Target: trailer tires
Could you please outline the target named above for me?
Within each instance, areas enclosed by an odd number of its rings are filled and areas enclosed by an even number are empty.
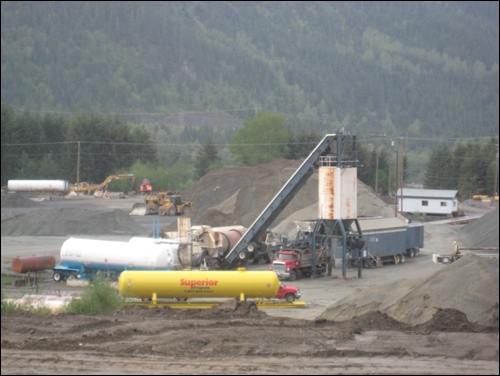
[[[250,243],[249,245],[248,243],[247,249],[248,253],[252,254],[253,253],[256,251],[257,247],[258,246],[254,243]]]
[[[394,258],[394,264],[397,265],[399,264],[400,260],[400,259],[399,255],[395,255],[393,256]]]
[[[247,256],[246,252],[243,250],[244,251],[240,251],[238,254],[238,258],[241,260],[245,260]]]
[[[442,263],[445,264],[450,264],[451,262],[451,258],[447,257],[443,257],[442,259]]]
[[[406,258],[404,254],[401,254],[400,257],[400,263],[404,263]]]
[[[61,282],[64,278],[62,273],[60,272],[54,272],[53,275],[53,280],[57,282]]]
[[[77,278],[77,274],[73,272],[72,274],[71,272],[67,279],[70,280],[76,280]]]

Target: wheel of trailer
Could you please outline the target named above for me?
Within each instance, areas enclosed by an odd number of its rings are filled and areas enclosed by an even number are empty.
[[[443,257],[442,259],[442,263],[446,264],[450,264],[451,262],[451,258],[449,257]]]
[[[297,278],[297,272],[295,270],[291,270],[293,271],[290,271],[289,280],[291,281],[295,281]]]
[[[410,249],[409,252],[409,257],[413,258],[414,256],[415,258],[415,249]]]
[[[400,259],[399,255],[394,255],[394,264],[397,265],[399,264],[400,260]]]
[[[414,251],[414,257],[417,257],[419,254],[419,250],[417,247]]]
[[[70,280],[76,280],[77,278],[77,274],[73,272],[72,274],[71,272],[67,279]]]
[[[293,302],[295,299],[295,295],[291,293],[287,293],[289,294],[286,294],[285,299],[286,302]]]
[[[176,213],[175,207],[171,206],[167,209],[166,214],[168,216],[174,216]]]
[[[182,214],[185,215],[189,215],[191,211],[190,207],[188,206],[184,206],[183,209]]]
[[[250,243],[249,245],[248,243],[247,250],[249,254],[253,254],[256,250],[257,249],[257,245],[254,243]]]
[[[61,282],[64,278],[63,279],[63,274],[59,272],[54,272],[53,275],[53,280],[57,282]]]
[[[400,263],[404,263],[405,262],[405,258],[406,258],[404,254],[401,254],[400,257]]]
[[[243,250],[244,251],[240,251],[238,254],[238,258],[241,260],[245,260],[247,256],[246,252]]]

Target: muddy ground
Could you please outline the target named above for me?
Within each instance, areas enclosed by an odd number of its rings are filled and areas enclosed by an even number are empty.
[[[487,258],[487,266],[475,256],[450,265],[433,264],[432,253],[448,253],[454,240],[463,240],[468,225],[458,225],[425,223],[425,246],[418,256],[398,265],[388,264],[382,267],[363,270],[360,279],[356,269],[348,269],[347,278],[342,278],[341,267],[338,261],[332,275],[313,279],[302,279],[292,282],[301,289],[307,307],[290,309],[274,308],[254,310],[247,304],[238,304],[230,300],[222,306],[200,310],[175,309],[166,307],[152,308],[131,305],[109,316],[95,317],[63,314],[48,316],[38,316],[31,313],[2,314],[2,374],[288,374],[499,374],[498,299],[498,258]],[[4,235],[2,228],[2,272],[8,275],[11,261],[16,256],[52,253],[58,260],[60,247],[69,236],[80,233]],[[91,212],[107,209],[127,212],[140,197],[124,199],[94,200],[90,199],[54,200],[32,207],[2,204],[2,226],[12,224],[3,221],[23,213],[33,213],[29,217],[34,218],[40,207],[56,210],[76,208],[85,209],[81,218],[93,218]],[[87,237],[110,239],[127,239],[139,232],[147,233],[153,224],[150,217],[132,218],[137,227],[124,222],[120,215],[107,216],[107,223],[120,224],[104,233],[87,227]],[[49,273],[45,273],[36,292],[33,287],[4,286],[2,291],[11,296],[38,293],[65,295],[77,294],[82,288],[68,287],[52,281]],[[493,213],[493,208],[473,205],[465,208],[466,213],[478,217]],[[267,265],[250,265],[248,269],[265,270]],[[498,221],[492,227],[498,243]],[[415,318],[417,306],[425,320]],[[398,315],[398,311],[412,311],[414,315]],[[162,218],[162,224],[169,225],[173,219]],[[20,229],[26,222],[19,219],[16,225]],[[64,225],[53,225],[53,232]],[[451,289],[447,281],[452,282],[456,289]],[[55,224],[57,216],[48,218]]]

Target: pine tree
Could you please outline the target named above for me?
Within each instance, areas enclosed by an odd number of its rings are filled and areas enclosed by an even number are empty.
[[[212,136],[209,134],[206,138],[202,149],[200,149],[196,157],[195,164],[196,175],[198,179],[202,177],[209,172],[212,167],[221,161],[218,149]]]
[[[440,145],[435,149],[433,150],[430,156],[429,161],[426,167],[425,182],[424,184],[426,189],[450,189],[451,181],[453,181],[453,171],[451,171],[452,161],[452,153],[446,145]]]

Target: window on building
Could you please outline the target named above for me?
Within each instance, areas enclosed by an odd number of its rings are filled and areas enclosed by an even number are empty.
[[[422,200],[422,206],[428,206],[428,201],[426,200]]]
[[[441,207],[446,207],[447,206],[447,202],[441,202],[440,205],[441,203]]]

